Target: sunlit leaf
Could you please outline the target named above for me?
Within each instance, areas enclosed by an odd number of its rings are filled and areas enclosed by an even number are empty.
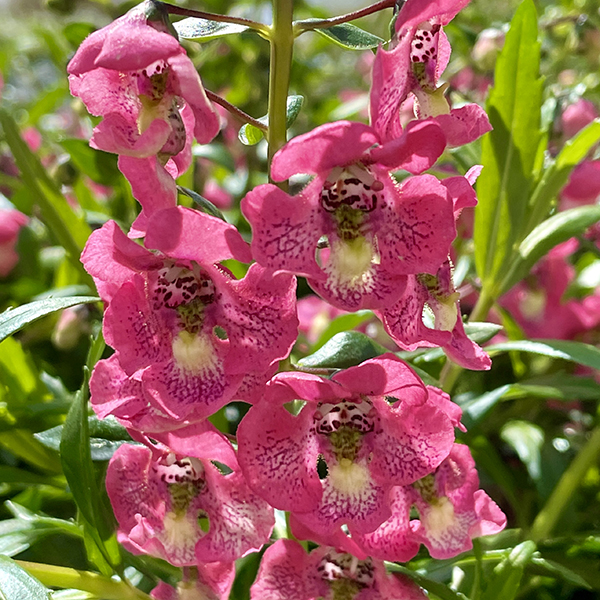
[[[5,600],[51,600],[50,592],[36,579],[35,579],[8,557],[0,555],[0,599]]]
[[[356,50],[362,50],[373,49],[378,47],[386,41],[383,39],[349,23],[344,23],[326,27],[321,27],[313,30],[336,44],[345,48]],[[295,23],[300,26],[304,23],[311,23],[318,19],[307,19],[299,22]]]
[[[236,24],[191,17],[182,20],[173,24],[176,31],[181,38],[200,42],[209,41],[227,35],[240,33],[249,29],[248,27],[240,24]]]
[[[513,548],[505,559],[500,564],[496,566],[484,592],[481,596],[481,600],[513,600],[518,592],[524,570],[531,560],[536,549],[535,543],[531,541],[526,541]]]

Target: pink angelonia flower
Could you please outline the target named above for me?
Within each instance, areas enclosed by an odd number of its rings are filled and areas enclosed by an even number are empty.
[[[200,563],[196,565],[198,575],[197,579],[179,582],[176,589],[162,581],[150,594],[151,598],[158,600],[228,600],[235,577],[235,564],[231,562],[216,562],[214,563]]]
[[[402,128],[400,121],[400,108],[411,92],[416,98],[416,116],[420,119],[432,117],[440,124],[450,146],[458,146],[471,142],[492,129],[484,109],[476,104],[469,104],[457,109],[451,109],[444,95],[448,85],[437,86],[438,80],[448,63],[451,50],[448,40],[442,29],[470,0],[407,0],[400,10],[395,24],[396,38],[394,47],[389,52],[379,48],[374,62],[370,109],[373,126],[383,141],[394,139],[400,135]]]
[[[250,591],[251,600],[334,600],[343,598],[345,600],[426,600],[426,596],[421,589],[405,577],[387,573],[383,562],[368,558],[360,559],[347,553],[337,551],[330,547],[321,547],[307,554],[297,541],[280,539],[268,548],[263,556],[257,577]]]
[[[445,406],[431,400],[423,383],[406,364],[392,354],[387,354],[336,374],[329,380],[303,373],[279,373],[268,384],[264,399],[251,408],[238,428],[239,460],[251,488],[276,508],[292,512],[300,523],[321,535],[329,535],[345,523],[351,532],[370,532],[391,516],[387,491],[395,485],[407,485],[432,472],[447,455],[454,439],[454,423]],[[297,399],[306,403],[297,415],[292,414],[282,405]]]
[[[444,139],[438,126],[429,120],[409,126],[400,138],[383,145],[372,127],[358,123],[339,121],[321,126],[309,133],[294,138],[274,155],[271,171],[275,181],[282,181],[297,173],[308,173],[316,176],[301,193],[293,197],[271,184],[258,186],[242,200],[242,211],[253,227],[252,253],[255,259],[264,266],[306,276],[312,288],[329,303],[341,309],[353,311],[364,308],[380,308],[393,302],[401,295],[407,274],[421,272],[434,273],[444,259],[456,234],[452,202],[445,187],[431,175],[407,178],[399,187],[389,172],[400,167],[413,172],[420,172],[432,165],[443,150]]]
[[[27,216],[15,209],[9,208],[0,208],[0,277],[6,277],[13,269],[19,260],[19,256],[16,251],[16,246],[18,239],[20,229],[27,224],[29,220]]]
[[[156,3],[146,2],[131,10],[108,26],[91,34],[82,44],[68,66],[71,93],[81,99],[92,115],[104,117],[95,129],[90,143],[93,147],[120,155],[119,166],[132,185],[133,193],[148,214],[143,216],[138,228],[143,234],[143,220],[158,208],[176,205],[176,189],[173,179],[189,167],[191,160],[191,140],[193,136],[201,143],[208,143],[219,132],[219,118],[207,98],[199,76],[177,39],[169,33],[164,22],[148,20],[148,11],[157,10]],[[149,200],[146,196],[148,191],[153,195]]]
[[[595,203],[600,196],[600,160],[586,160],[575,167],[571,174],[568,182],[561,192],[560,197],[560,209],[564,210],[575,207]]]
[[[581,98],[575,102],[566,107],[561,116],[561,128],[566,139],[569,139],[593,121],[600,116],[596,107],[591,101]]]
[[[462,321],[459,303],[459,293],[455,290],[452,280],[452,272],[450,261],[446,259],[435,275],[425,274],[410,275],[404,293],[394,305],[375,312],[383,324],[386,331],[401,349],[412,351],[420,347],[431,347],[440,346],[453,361],[467,369],[486,370],[491,368],[491,361],[488,355],[466,335]],[[424,312],[426,306],[431,311],[433,323],[425,323]]]
[[[125,444],[120,447],[110,460],[106,477],[106,487],[119,526],[118,541],[135,554],[144,553],[162,558],[176,566],[191,566],[200,563],[231,562],[253,551],[259,550],[268,540],[274,525],[273,510],[249,489],[237,464],[233,449],[220,448],[229,442],[212,434],[208,443],[203,438],[206,432],[184,437],[180,445],[176,434],[171,434],[169,440],[174,446],[172,450],[162,444],[150,447]],[[205,568],[205,584],[223,596],[229,576],[226,568],[217,566],[215,572]],[[210,461],[224,459],[228,475]],[[181,444],[185,452],[178,451]]]
[[[236,280],[219,262],[233,257],[249,263],[249,249],[235,228],[221,220],[190,209],[179,207],[160,211],[151,218],[145,242],[147,250],[126,237],[113,221],[92,234],[82,255],[83,264],[96,281],[102,299],[109,303],[104,320],[104,337],[116,351],[115,356],[98,364],[91,383],[93,406],[101,416],[114,414],[135,428],[138,418],[146,430],[161,430],[171,421],[171,428],[180,426],[187,421],[204,419],[235,397],[250,399],[254,389],[263,384],[276,370],[278,361],[287,355],[296,338],[295,277],[285,273],[274,274],[255,263],[242,280]]]
[[[421,543],[425,545],[434,559],[446,559],[471,549],[473,538],[498,533],[506,526],[506,516],[484,491],[479,489],[478,475],[469,449],[466,445],[454,444],[449,455],[434,472],[408,486],[393,488],[393,517],[371,533],[354,535],[353,540],[364,552],[375,558],[394,561],[408,561],[416,554]],[[419,513],[419,519],[409,521],[410,510],[413,505]]]

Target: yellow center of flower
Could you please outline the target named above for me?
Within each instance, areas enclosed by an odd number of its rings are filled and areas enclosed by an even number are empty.
[[[358,495],[364,490],[370,479],[368,469],[363,465],[353,462],[347,458],[341,458],[339,463],[329,466],[329,479],[334,488],[346,495]]]
[[[196,334],[183,330],[173,339],[172,345],[173,355],[178,366],[183,370],[192,375],[200,375],[204,372],[214,370],[218,360],[211,338],[205,334]]]
[[[443,496],[436,499],[435,502],[431,503],[425,515],[422,515],[421,519],[428,534],[433,540],[444,535],[447,530],[451,527],[454,522],[455,514],[453,505],[447,497]]]
[[[371,278],[370,270],[373,263],[377,263],[379,258],[376,253],[372,243],[366,238],[361,236],[350,240],[341,240],[334,242],[331,248],[329,270],[336,275],[340,283],[351,288],[356,287],[363,287]]]

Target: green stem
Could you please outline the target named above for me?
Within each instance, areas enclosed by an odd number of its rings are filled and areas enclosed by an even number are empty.
[[[124,581],[119,581],[91,572],[75,570],[75,569],[25,561],[16,561],[20,566],[46,586],[64,589],[75,589],[88,592],[106,600],[150,600],[149,596]]]
[[[296,32],[296,36],[300,35],[305,32],[321,28],[327,28],[354,20],[388,8],[392,8],[395,4],[396,0],[382,0],[368,7],[329,19],[304,21],[300,21],[294,24]]]
[[[186,8],[162,2],[161,3],[169,14],[173,14],[222,22],[237,24],[245,26],[255,30],[264,37],[268,37],[268,27],[263,24],[244,18],[205,12]]]
[[[287,98],[289,86],[293,50],[294,34],[292,25],[293,19],[293,0],[273,0],[273,22],[269,37],[271,46],[269,83],[268,118],[268,132],[267,136],[268,148],[269,170],[274,155],[286,142],[286,126]],[[287,183],[279,184],[282,189],[287,190]]]
[[[230,103],[220,96],[211,91],[205,89],[206,94],[209,99],[225,108],[229,112],[236,116],[245,123],[247,123],[265,132],[269,129],[265,124],[254,118],[249,115],[234,105]]]
[[[589,468],[596,464],[600,455],[600,426],[596,426],[586,444],[581,449],[562,476],[545,505],[534,520],[529,537],[535,542],[548,538],[552,532],[561,515],[577,489]]]

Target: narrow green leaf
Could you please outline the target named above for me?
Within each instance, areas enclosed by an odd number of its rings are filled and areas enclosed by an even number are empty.
[[[314,352],[320,348],[335,335],[338,333],[354,329],[366,321],[374,318],[372,311],[366,310],[362,310],[355,313],[345,314],[333,319],[314,345],[312,349]]]
[[[462,402],[459,396],[455,400],[460,406],[463,412],[462,422],[468,430],[472,430],[507,393],[511,389],[511,385],[507,384],[496,389],[485,393],[474,398],[469,398]]]
[[[389,351],[364,334],[356,331],[348,331],[336,334],[315,353],[298,361],[298,366],[313,368],[337,368],[342,369],[357,365],[364,361]]]
[[[524,570],[531,560],[536,549],[535,543],[531,541],[526,541],[513,548],[510,553],[500,564],[496,566],[485,591],[481,596],[481,600],[513,600],[517,594]]]
[[[304,102],[304,96],[300,95],[292,95],[287,97],[286,110],[286,128],[289,128],[295,121],[300,112]]]
[[[0,599],[5,600],[51,600],[51,596],[47,588],[21,568],[11,559],[5,556],[0,555]]]
[[[243,125],[240,129],[238,133],[238,139],[245,145],[250,146],[255,145],[261,141],[264,136],[264,132],[260,129],[248,123]],[[266,119],[267,118],[263,117],[258,120],[266,123]]]
[[[464,594],[455,591],[443,584],[439,582],[424,576],[406,567],[393,563],[386,563],[386,567],[388,571],[400,573],[410,578],[418,585],[427,591],[433,594],[442,600],[469,600]]]
[[[344,23],[329,27],[325,27],[314,29],[314,31],[340,46],[350,49],[357,50],[375,49],[385,42],[383,39],[349,23]],[[306,19],[295,23],[299,26],[303,23],[311,23],[320,19]]]
[[[600,349],[594,346],[580,342],[560,340],[536,340],[534,341],[524,340],[504,342],[487,347],[486,350],[491,354],[497,354],[503,352],[515,350],[518,351],[538,354],[554,358],[566,360],[596,369],[600,369]]]
[[[523,231],[526,210],[534,178],[534,166],[540,138],[540,114],[542,94],[542,82],[539,78],[540,45],[537,39],[537,14],[532,0],[525,0],[519,7],[512,21],[503,50],[498,59],[494,77],[495,83],[490,93],[487,109],[493,130],[482,139],[482,155],[483,171],[477,182],[478,204],[476,211],[474,235],[476,268],[484,286],[496,297],[498,276],[504,270],[514,244],[528,233]]]
[[[55,311],[74,306],[80,304],[98,302],[100,299],[96,297],[82,296],[74,296],[76,297],[56,298],[51,298],[44,300],[35,301],[15,308],[10,308],[0,314],[0,341],[15,333],[28,324]]]
[[[559,563],[536,556],[534,556],[531,561],[530,565],[528,567],[528,571],[545,576],[549,576],[558,577],[571,584],[580,587],[591,590],[592,586],[581,576],[565,566]]]
[[[50,178],[37,157],[31,151],[20,135],[19,130],[13,118],[4,110],[0,108],[0,119],[5,137],[21,173],[23,181],[34,195],[35,199],[41,210],[44,221],[59,243],[64,247],[73,263],[79,269],[83,269],[79,261],[79,257],[91,232],[82,215],[76,214],[55,184]]]
[[[196,192],[187,188],[178,185],[178,191],[191,198],[194,202],[200,211],[224,221],[226,220],[221,211],[211,202]]]
[[[505,424],[500,433],[500,437],[510,446],[514,449],[522,463],[526,466],[528,472],[533,481],[537,482],[541,474],[541,449],[545,438],[543,429],[538,426],[526,421],[520,420],[512,420]]]
[[[504,293],[527,275],[538,260],[547,254],[550,249],[572,237],[583,234],[586,229],[600,220],[600,205],[595,205],[583,206],[560,212],[540,224],[523,240],[519,246],[517,255],[511,263],[511,267],[499,287],[500,293]]]
[[[187,18],[173,24],[180,38],[201,42],[209,41],[227,35],[240,33],[249,29],[248,27],[240,24],[229,23],[216,21],[200,18]]]
[[[84,173],[94,181],[103,185],[111,186],[115,185],[120,175],[117,165],[117,155],[105,152],[92,148],[87,141],[73,138],[60,141],[60,145],[68,152],[74,164]]]

